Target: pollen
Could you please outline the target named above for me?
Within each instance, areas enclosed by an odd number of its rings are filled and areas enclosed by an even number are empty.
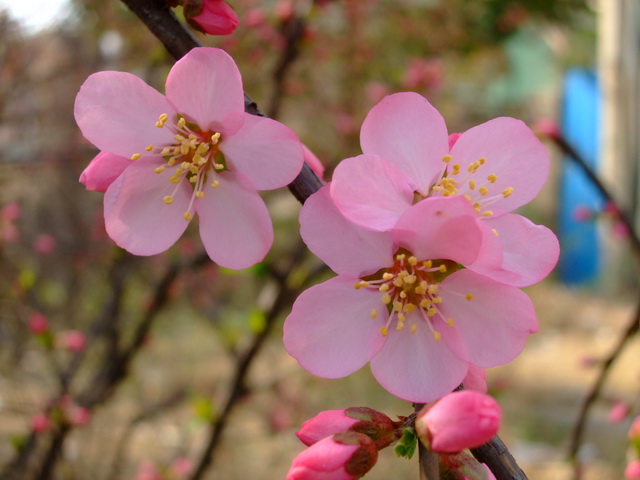
[[[484,187],[480,187],[479,192],[481,196],[484,196],[488,194],[489,190],[486,186],[482,186]]]
[[[487,176],[487,181],[488,179],[491,183],[495,183],[497,180],[497,175],[495,174],[491,174]]]
[[[473,299],[474,295],[472,294],[467,294],[465,298],[469,301],[471,301]]]
[[[493,215],[494,213],[494,212],[490,210],[485,210],[487,211],[482,212],[482,216],[485,217],[489,217]]]
[[[453,318],[449,317],[447,319],[447,323],[450,328],[453,328],[454,326],[454,322]]]
[[[452,156],[448,154],[446,155],[444,155],[442,159],[443,162],[448,163],[452,160]]]
[[[377,309],[373,308],[375,309],[372,309],[370,313],[370,317],[373,319],[376,319],[377,317]]]
[[[514,188],[512,187],[508,187],[503,190],[502,195],[505,199],[506,198],[512,195],[514,191]]]
[[[141,155],[142,154],[136,153],[131,156],[131,160],[134,161],[139,160],[137,159],[141,158]]]
[[[389,336],[388,335],[388,329],[385,327],[381,327],[380,330],[381,333],[383,337]]]
[[[173,199],[171,196],[168,195],[163,198],[164,203],[168,205],[172,204],[174,200]]]
[[[436,341],[439,342],[441,341],[442,336],[440,332],[436,330],[433,331],[433,336]]]
[[[220,184],[221,183],[217,180],[214,180],[211,184],[210,186],[213,188],[215,188],[219,186]]]
[[[151,144],[145,148],[146,151],[151,152],[154,148],[155,147]]]
[[[476,184],[475,180],[470,180],[469,182],[469,186],[470,190],[474,190],[476,186]]]
[[[160,174],[161,173],[165,170],[165,166],[163,165],[154,169],[154,171],[156,174]]]
[[[183,218],[187,221],[190,221],[193,217],[192,213],[188,211],[183,214]]]
[[[417,323],[416,325],[415,323],[411,325],[410,332],[411,334],[415,334],[417,330]]]

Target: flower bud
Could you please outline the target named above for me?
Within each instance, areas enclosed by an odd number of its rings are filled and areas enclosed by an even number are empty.
[[[418,414],[415,424],[416,431],[422,442],[433,451],[443,453],[452,453],[461,451],[467,448],[475,448],[489,441],[498,432],[502,413],[500,407],[492,397],[478,392],[466,390],[452,393],[442,398],[430,407],[426,407]]]
[[[310,446],[324,438],[337,433],[351,431],[365,434],[374,441],[378,449],[384,448],[395,440],[395,423],[388,417],[382,413],[367,407],[352,407],[346,409],[323,411],[311,419],[304,422],[300,430],[296,435],[305,445]]]
[[[38,433],[44,432],[48,430],[51,426],[51,422],[47,414],[41,412],[35,415],[31,419],[31,428],[33,432]]]
[[[83,332],[76,330],[67,330],[58,332],[57,337],[57,344],[61,347],[66,349],[72,352],[79,352],[85,349],[86,345],[86,338]]]
[[[640,480],[640,460],[635,460],[630,462],[627,466],[625,470],[625,479],[630,480]]]
[[[223,0],[187,0],[184,5],[184,10],[185,16],[189,24],[194,28],[205,33],[212,35],[227,35],[232,33],[239,25],[239,20],[235,12],[231,6]]]
[[[31,333],[38,335],[42,334],[48,331],[49,327],[48,321],[46,317],[42,314],[38,312],[33,312],[28,318],[28,327]]]
[[[629,440],[637,442],[640,442],[640,416],[637,416],[633,421],[633,422],[628,432],[628,436]]]
[[[330,478],[334,480],[351,480],[361,477],[370,470],[377,461],[378,451],[373,441],[366,435],[354,432],[342,432],[318,441],[302,452],[293,461],[285,480],[317,480]]]

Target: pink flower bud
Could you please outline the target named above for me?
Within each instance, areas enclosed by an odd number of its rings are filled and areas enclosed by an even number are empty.
[[[310,446],[324,438],[337,433],[349,431],[366,434],[375,442],[378,449],[384,448],[395,440],[396,424],[388,417],[382,413],[367,407],[351,407],[346,409],[323,411],[311,419],[304,422],[300,430],[296,435],[305,445]]]
[[[28,327],[31,333],[38,335],[47,332],[49,328],[47,317],[42,314],[38,312],[33,312],[28,318]]]
[[[57,344],[61,347],[66,349],[72,352],[79,352],[85,349],[86,345],[86,339],[85,334],[78,330],[67,330],[65,331],[58,332],[57,337]]]
[[[75,407],[71,409],[68,413],[68,419],[70,424],[77,426],[81,426],[87,424],[89,421],[91,416],[90,412],[87,408],[75,406]]]
[[[31,428],[33,432],[39,433],[47,431],[51,425],[49,418],[46,414],[41,412],[35,415],[31,419]]]
[[[492,397],[475,391],[458,391],[450,394],[442,398],[430,407],[426,407],[419,413],[415,423],[416,431],[422,442],[433,451],[443,453],[452,453],[461,451],[467,448],[473,448],[482,445],[491,439],[497,432],[499,428],[502,412],[500,407]]]
[[[354,432],[343,432],[323,439],[315,443],[310,447],[302,452],[294,460],[285,480],[323,480],[327,479],[336,480],[351,480],[361,477],[370,470],[377,461],[378,451],[372,440],[366,435]]]
[[[640,443],[640,416],[637,416],[634,420],[629,430],[628,435],[629,440],[634,441],[639,441]]]
[[[561,137],[560,127],[556,121],[552,119],[540,119],[533,125],[533,129],[538,135],[545,136],[551,139],[556,139]]]
[[[610,410],[608,416],[608,421],[612,423],[618,423],[625,419],[627,415],[628,415],[630,411],[630,407],[626,402],[622,401],[617,401]]]
[[[625,479],[630,480],[636,480],[640,479],[640,460],[636,459],[628,464],[625,470]]]
[[[186,0],[184,7],[184,12],[187,20],[192,27],[205,33],[212,35],[227,35],[232,33],[239,25],[239,20],[234,10],[229,4],[222,0]]]
[[[38,253],[42,255],[48,255],[54,251],[57,243],[55,237],[49,234],[41,234],[36,237],[34,243],[34,250]]]

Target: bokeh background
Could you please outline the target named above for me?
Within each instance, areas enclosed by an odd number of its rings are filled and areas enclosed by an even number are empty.
[[[367,405],[394,416],[411,414],[412,406],[389,395],[374,382],[367,368],[344,380],[314,378],[284,353],[281,325],[297,292],[332,275],[300,243],[297,227],[298,203],[286,190],[265,194],[277,230],[275,246],[263,264],[243,272],[229,272],[202,258],[202,249],[193,227],[168,253],[139,259],[115,247],[104,232],[101,194],[86,191],[77,178],[97,151],[81,137],[73,119],[73,101],[85,77],[101,69],[135,72],[160,91],[173,60],[137,18],[118,0],[71,0],[51,10],[52,2],[17,2],[36,9],[23,13],[0,1],[0,477],[32,479],[173,480],[193,478],[208,444],[214,441],[212,460],[202,479],[284,478],[292,458],[304,448],[293,434],[302,422],[320,410]],[[451,132],[459,132],[497,116],[515,116],[552,138],[560,131],[600,175],[634,222],[638,216],[638,78],[640,3],[633,0],[358,0],[294,1],[234,0],[241,25],[230,37],[197,37],[203,44],[226,49],[239,64],[246,90],[264,111],[291,127],[324,164],[326,181],[339,160],[359,154],[358,131],[366,112],[386,94],[409,90],[421,93],[444,114]],[[488,371],[488,386],[506,411],[501,435],[531,480],[575,479],[567,454],[580,407],[603,364],[634,316],[638,300],[637,263],[615,211],[551,141],[546,140],[553,160],[552,176],[540,196],[521,212],[559,233],[564,252],[559,266],[547,280],[526,290],[535,302],[542,326],[516,362]],[[632,418],[638,414],[640,371],[637,339],[633,338],[625,346],[588,418],[578,454],[586,479],[620,479],[629,456],[626,433]],[[396,459],[391,451],[383,451],[368,479],[418,478],[417,460]]]

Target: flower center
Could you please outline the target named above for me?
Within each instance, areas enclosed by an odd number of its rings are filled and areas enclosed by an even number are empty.
[[[506,187],[500,193],[495,193],[495,184],[499,178],[494,172],[487,175],[478,172],[488,163],[485,157],[471,163],[463,173],[459,163],[452,163],[452,155],[444,155],[443,160],[446,166],[442,176],[431,189],[430,195],[437,196],[451,196],[461,194],[473,205],[476,212],[483,217],[491,217],[495,212],[486,208],[500,199],[509,197],[514,191],[514,187]]]
[[[198,125],[188,122],[183,116],[178,114],[176,122],[171,122],[168,114],[162,114],[156,123],[156,127],[169,129],[173,134],[173,141],[159,146],[149,145],[145,150],[154,156],[161,156],[166,160],[166,164],[153,169],[158,175],[171,168],[172,174],[168,180],[176,186],[171,194],[163,197],[164,204],[171,205],[181,182],[185,179],[193,186],[193,192],[188,207],[183,216],[188,222],[193,216],[192,212],[195,199],[204,197],[206,180],[228,169],[223,155],[218,146],[221,140],[221,133],[213,131],[203,131]],[[209,187],[216,188],[220,182],[213,177]],[[136,153],[130,158],[135,161],[139,159],[143,154]]]
[[[378,290],[381,294],[381,301],[386,307],[388,317],[384,326],[380,329],[382,336],[387,336],[392,322],[396,322],[395,331],[403,331],[408,320],[410,322],[409,331],[414,334],[417,330],[417,321],[424,320],[437,341],[441,340],[441,333],[433,326],[433,317],[439,317],[451,327],[455,326],[453,318],[445,316],[440,308],[444,298],[438,295],[439,283],[446,277],[460,268],[456,262],[449,260],[420,260],[405,249],[401,249],[395,254],[393,267],[382,270],[362,279],[353,286],[357,289],[365,288]],[[378,318],[378,309],[374,308],[371,312],[372,319]],[[470,301],[474,296],[468,293],[465,298]]]

